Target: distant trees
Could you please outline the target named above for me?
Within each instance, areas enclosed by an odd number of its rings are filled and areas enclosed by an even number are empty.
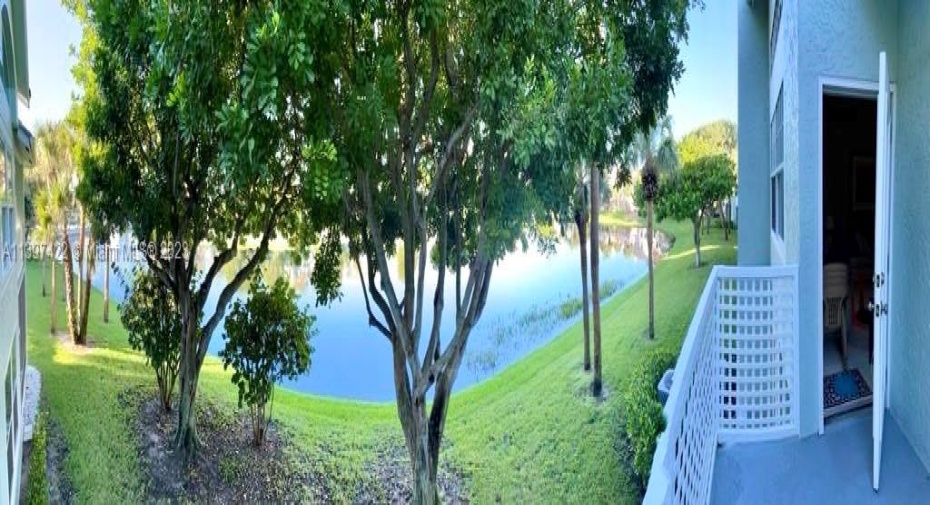
[[[678,150],[682,163],[693,161],[702,156],[714,153],[724,154],[728,156],[733,163],[734,178],[736,174],[737,148],[737,127],[733,122],[726,120],[718,120],[699,127],[685,135],[678,144]],[[731,226],[726,206],[732,194],[728,194],[714,204],[714,208],[719,216],[724,233],[724,239],[728,240]],[[706,216],[710,218],[710,213]]]
[[[313,350],[309,343],[315,318],[297,307],[295,291],[281,277],[268,289],[257,275],[250,286],[248,299],[244,302],[236,301],[225,323],[226,346],[219,354],[225,368],[233,368],[232,382],[237,386],[239,406],[249,406],[254,445],[261,446],[264,442],[268,424],[271,418],[275,385],[283,379],[293,379],[306,372],[310,366],[310,356]]]
[[[702,263],[700,250],[701,234],[701,227],[704,215],[710,212],[715,203],[723,200],[733,193],[736,181],[732,161],[726,154],[708,154],[685,163],[681,170],[671,176],[660,186],[656,199],[657,214],[661,220],[667,217],[680,220],[689,219],[693,225],[693,237],[696,251],[695,258],[695,267],[700,267]]]

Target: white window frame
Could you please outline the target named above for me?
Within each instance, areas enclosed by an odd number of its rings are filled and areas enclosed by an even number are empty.
[[[0,143],[0,164],[2,164],[2,176],[0,182],[0,280],[4,279],[12,269],[16,260],[15,248],[17,241],[17,222],[15,202],[16,203],[15,168],[7,151],[6,146]]]
[[[770,117],[770,161],[769,191],[771,199],[769,209],[770,215],[769,226],[773,244],[778,251],[784,251],[785,216],[784,133],[784,119],[783,86],[780,85],[774,108]],[[778,153],[782,154],[778,160]]]

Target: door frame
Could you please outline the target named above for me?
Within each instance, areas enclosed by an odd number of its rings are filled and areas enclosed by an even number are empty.
[[[815,276],[815,290],[816,298],[822,307],[823,293],[823,247],[824,241],[823,206],[824,202],[823,163],[824,96],[834,96],[854,98],[866,98],[878,100],[879,83],[875,81],[820,76],[818,80],[818,160],[816,166],[816,174],[817,200],[816,205],[817,247],[816,258],[818,267]],[[892,130],[891,135],[889,191],[890,197],[890,223],[889,256],[893,258],[894,194],[894,178],[896,123],[896,107],[897,95],[893,81],[889,87],[891,98]],[[824,435],[824,402],[823,398],[824,354],[823,335],[818,346],[818,372],[819,434]],[[894,276],[893,262],[889,261],[888,277],[889,306],[894,308],[892,282]],[[816,313],[817,328],[823,328],[823,310],[819,307]],[[894,318],[888,317],[888,348],[890,349],[893,322]],[[886,391],[890,391],[890,372],[884,382]],[[889,358],[888,371],[891,367],[891,353],[887,353]]]

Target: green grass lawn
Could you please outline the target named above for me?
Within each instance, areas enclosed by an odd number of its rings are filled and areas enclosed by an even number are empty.
[[[644,279],[612,299],[602,310],[604,381],[607,395],[601,403],[588,397],[589,374],[582,372],[582,343],[580,323],[494,377],[453,396],[449,412],[442,458],[465,476],[472,502],[544,502],[619,503],[639,501],[638,491],[622,449],[622,412],[618,394],[625,386],[635,364],[652,348],[678,349],[711,267],[694,269],[690,224],[667,222],[660,227],[678,238],[670,253],[656,266],[656,341],[643,339],[647,321],[647,285]],[[93,292],[88,332],[94,344],[88,349],[74,349],[49,334],[49,298],[42,298],[40,265],[30,264],[27,270],[28,353],[30,362],[40,369],[50,417],[58,424],[70,450],[64,465],[82,503],[111,503],[140,500],[147,492],[133,435],[129,429],[130,411],[119,399],[120,393],[134,385],[152,385],[155,380],[139,354],[129,349],[114,303],[109,324],[101,323],[101,293]],[[328,399],[282,390],[275,396],[274,416],[325,479],[335,501],[351,501],[356,487],[374,485],[365,466],[392,444],[402,443],[394,405]],[[200,396],[231,412],[236,406],[236,392],[218,360],[208,356],[201,379]],[[734,262],[735,237],[724,243],[719,228],[703,239],[703,258],[709,264]],[[66,328],[64,304],[60,302],[58,328]]]

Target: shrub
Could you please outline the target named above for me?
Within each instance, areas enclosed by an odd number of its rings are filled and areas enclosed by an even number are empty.
[[[219,353],[225,368],[232,366],[233,370],[232,382],[237,385],[239,406],[248,405],[250,410],[254,443],[258,446],[262,445],[270,418],[275,384],[285,378],[293,379],[307,371],[310,366],[310,354],[314,351],[309,343],[315,318],[296,306],[296,294],[284,279],[278,279],[269,290],[257,275],[250,285],[248,300],[244,303],[236,301],[225,323],[226,347]]]
[[[674,366],[676,355],[667,351],[657,351],[649,354],[634,372],[627,390],[622,398],[625,415],[625,430],[633,455],[633,471],[644,484],[648,482],[650,471],[658,437],[666,427],[662,406],[658,400],[657,385],[666,369]]]
[[[147,364],[155,370],[159,399],[164,410],[171,411],[171,399],[179,370],[181,333],[182,325],[179,311],[168,291],[148,269],[137,268],[134,272],[131,293],[126,300],[119,308],[122,324],[128,330],[128,342],[133,349],[143,352],[147,360]]]
[[[41,409],[37,414],[34,425],[31,449],[29,460],[27,488],[25,494],[25,503],[29,505],[47,505],[49,501],[47,470],[47,440],[46,415]]]

